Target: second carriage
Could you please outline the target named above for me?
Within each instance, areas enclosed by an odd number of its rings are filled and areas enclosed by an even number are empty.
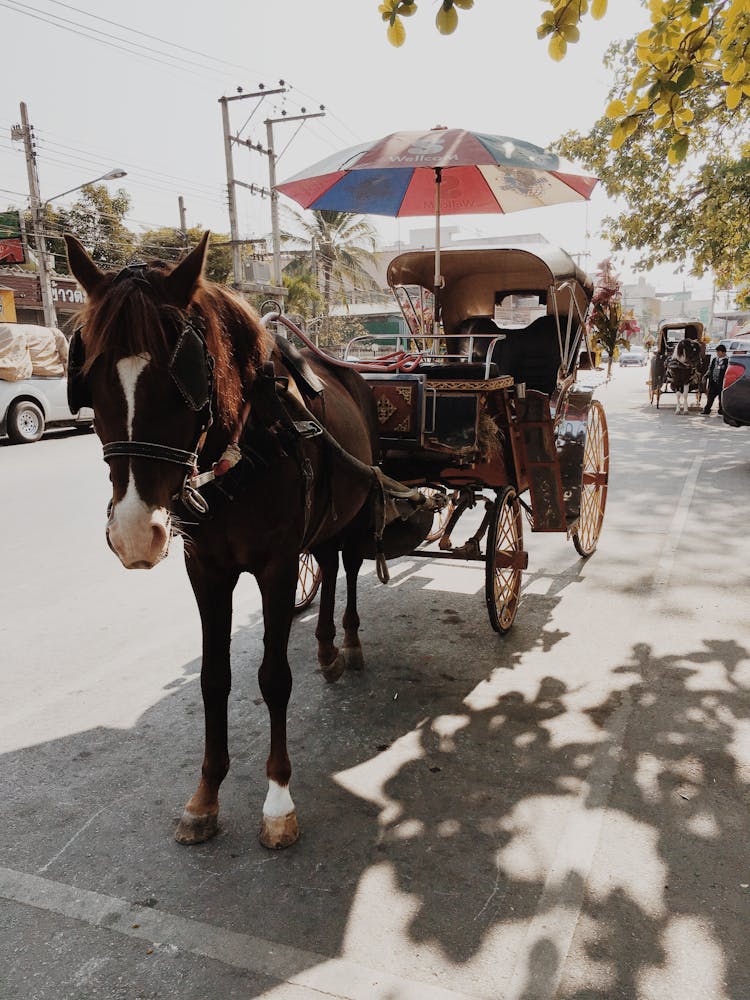
[[[411,519],[386,538],[386,555],[410,553],[425,557],[477,561],[484,563],[486,604],[493,629],[507,633],[518,611],[522,576],[528,560],[524,544],[524,519],[535,531],[567,534],[582,557],[591,556],[597,545],[605,512],[609,467],[608,431],[603,406],[593,398],[594,388],[577,382],[578,362],[584,340],[585,321],[593,290],[592,283],[565,252],[548,244],[537,246],[498,246],[443,250],[440,260],[442,281],[435,303],[433,251],[410,251],[397,256],[388,267],[388,278],[410,331],[401,341],[370,345],[373,357],[366,361],[367,343],[358,337],[347,348],[373,392],[379,424],[382,467],[386,474],[410,486],[445,494],[447,504],[440,520]],[[466,510],[484,505],[480,526],[460,545],[453,541],[457,524]],[[438,550],[423,545],[437,540]],[[309,580],[309,561],[302,566]]]
[[[697,360],[690,373],[687,388],[696,393],[697,404],[700,403],[703,379],[708,366],[705,350],[704,337],[704,324],[698,319],[674,318],[660,322],[650,364],[648,386],[649,402],[659,408],[661,396],[672,391],[669,368],[670,362],[678,345],[684,341],[691,341],[698,345]]]

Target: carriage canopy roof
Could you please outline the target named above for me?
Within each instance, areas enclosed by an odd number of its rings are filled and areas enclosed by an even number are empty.
[[[698,341],[702,340],[704,332],[704,325],[700,320],[692,318],[675,317],[661,321],[659,325],[657,350],[664,348],[668,344],[674,344],[684,339]]]
[[[504,295],[514,292],[538,293],[545,297],[550,289],[557,289],[557,310],[561,313],[570,312],[570,298],[574,295],[578,311],[584,315],[593,292],[593,283],[565,251],[548,243],[521,247],[466,247],[442,250],[439,265],[445,283],[440,295],[442,315],[447,331],[468,317],[493,315],[496,305]],[[387,275],[391,288],[416,285],[431,291],[434,279],[435,257],[433,249],[408,251],[396,257],[389,265]],[[550,295],[546,302],[547,312],[554,313],[555,305]]]

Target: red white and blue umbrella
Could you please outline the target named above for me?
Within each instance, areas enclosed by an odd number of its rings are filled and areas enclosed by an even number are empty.
[[[375,141],[352,147],[325,159],[277,186],[276,190],[295,200],[305,209],[326,210],[397,217],[435,215],[436,224],[435,295],[443,283],[440,274],[440,219],[442,215],[504,213],[589,199],[598,179],[579,172],[574,166],[550,152],[525,141],[509,137],[447,128],[437,128],[426,131],[399,131]]]
[[[308,210],[330,210],[395,217],[433,215],[435,211],[436,188],[440,186],[440,214],[479,214],[500,213],[589,199],[598,179],[581,174],[576,168],[547,150],[518,139],[442,127],[423,132],[399,131],[378,140],[352,147],[321,161],[276,187]]]

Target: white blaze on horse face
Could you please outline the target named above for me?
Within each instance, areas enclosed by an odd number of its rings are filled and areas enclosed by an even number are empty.
[[[263,808],[263,815],[272,818],[277,818],[284,817],[296,810],[287,786],[282,786],[272,779],[269,779],[269,785],[267,794]]]
[[[113,505],[107,529],[109,542],[120,560],[126,568],[151,568],[167,554],[169,539],[169,514],[165,508],[152,508],[141,499],[136,486],[131,464],[126,492],[120,501]],[[127,440],[132,440],[135,411],[135,397],[138,380],[150,361],[149,355],[137,355],[121,359],[116,366],[127,407],[126,418]]]
[[[132,440],[132,430],[135,411],[135,393],[138,380],[141,374],[150,361],[150,357],[146,354],[127,357],[120,360],[116,366],[127,405],[127,439]]]

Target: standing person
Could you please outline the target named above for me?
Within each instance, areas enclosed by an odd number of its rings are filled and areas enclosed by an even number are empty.
[[[724,377],[728,364],[726,349],[725,345],[719,344],[716,349],[716,353],[710,364],[706,378],[707,392],[707,401],[702,413],[706,415],[710,414],[714,400],[718,397],[718,414],[722,416],[721,393]]]

